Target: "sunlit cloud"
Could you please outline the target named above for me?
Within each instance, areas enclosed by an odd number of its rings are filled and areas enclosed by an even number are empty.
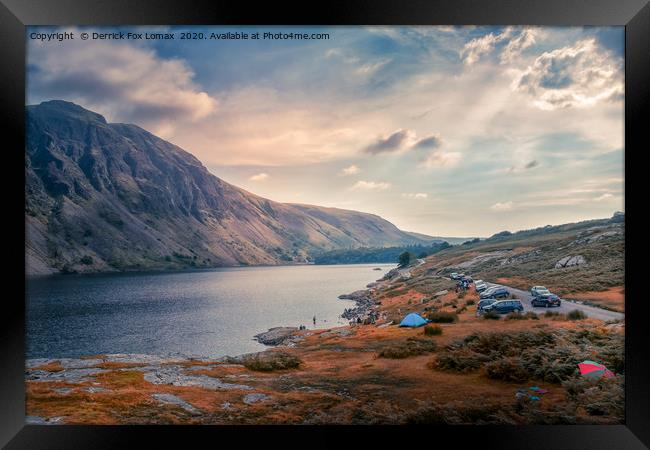
[[[435,151],[430,154],[424,158],[421,162],[421,166],[426,168],[447,167],[447,168],[456,166],[460,162],[462,155],[460,152]]]
[[[533,104],[537,107],[544,110],[550,110],[573,107],[588,107],[602,101],[618,100],[622,98],[623,88],[622,66],[617,62],[613,62],[608,51],[599,46],[595,38],[578,41],[575,45],[564,47],[543,53],[527,68],[520,75],[514,82],[515,89],[528,94],[534,99]]]
[[[424,193],[403,193],[401,197],[414,200],[424,200],[428,198],[428,194]]]
[[[498,202],[490,206],[490,209],[494,211],[500,212],[501,211],[509,211],[513,209],[515,204],[511,201],[507,201],[505,202]]]
[[[351,188],[351,190],[372,191],[383,191],[389,189],[391,186],[391,184],[387,182],[383,182],[365,181],[361,180],[354,184]]]
[[[351,165],[341,170],[340,175],[347,176],[358,174],[360,171],[359,167],[355,165]]]
[[[601,195],[595,198],[594,197],[594,201],[600,202],[601,201],[608,200],[614,198],[614,195],[610,193],[605,193]]]
[[[264,181],[268,179],[269,177],[270,176],[266,173],[259,173],[254,175],[249,178],[250,181],[256,181],[254,182]]]

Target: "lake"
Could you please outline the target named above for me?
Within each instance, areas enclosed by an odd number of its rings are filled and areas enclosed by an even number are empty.
[[[366,284],[383,276],[395,264],[361,264],[357,265],[317,265],[229,268],[200,271],[165,273],[136,273],[52,276],[27,280],[27,358],[61,358],[113,353],[134,353],[215,357],[258,351],[269,348],[253,340],[253,336],[272,327],[305,325],[309,328],[328,328],[348,324],[340,315],[344,309],[355,306],[353,301],[337,299],[338,295],[364,288]],[[314,327],[312,319],[315,314],[317,322]]]

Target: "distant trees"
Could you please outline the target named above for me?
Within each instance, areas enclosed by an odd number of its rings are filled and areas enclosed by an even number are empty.
[[[414,257],[415,256],[411,253],[407,251],[405,251],[399,255],[399,258],[398,263],[399,267],[404,267],[408,265]]]
[[[346,264],[369,263],[394,263],[398,261],[400,255],[404,252],[410,252],[414,259],[416,254],[418,258],[423,258],[450,247],[447,242],[435,242],[427,246],[421,245],[411,245],[395,247],[379,247],[367,248],[369,247],[341,249],[325,252],[315,255],[314,260],[315,264]]]

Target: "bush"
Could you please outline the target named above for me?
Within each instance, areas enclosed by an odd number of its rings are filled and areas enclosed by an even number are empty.
[[[528,312],[524,314],[518,313],[510,313],[506,315],[505,320],[539,320],[539,318],[536,313],[532,312]]]
[[[382,358],[399,359],[415,356],[435,351],[437,347],[436,343],[430,340],[409,338],[406,341],[389,345],[383,348],[378,352],[378,356]]]
[[[448,349],[438,354],[436,360],[429,363],[429,367],[431,368],[450,371],[463,372],[469,372],[479,369],[485,363],[491,359],[486,355],[475,352],[467,348],[463,348],[461,349]]]
[[[469,306],[470,305],[474,305],[475,303],[475,301],[470,299],[471,300],[467,300],[465,304]]]
[[[424,334],[427,336],[431,336],[440,335],[444,332],[443,331],[441,327],[437,325],[428,325],[424,327]]]
[[[457,313],[453,312],[447,312],[440,311],[436,312],[431,312],[427,314],[427,318],[430,322],[437,323],[453,323],[457,321],[458,317]]]
[[[609,416],[622,422],[624,418],[624,381],[623,377],[618,377],[614,379],[592,379],[581,377],[579,378],[573,378],[563,382],[562,386],[566,389],[569,400],[576,403],[576,406],[585,410],[589,415],[596,416]]]
[[[244,359],[243,364],[249,370],[269,372],[271,371],[297,368],[302,362],[299,358],[294,355],[284,352],[277,352],[267,351],[248,356]]]
[[[483,319],[496,320],[500,320],[500,315],[494,311],[491,311],[491,310],[486,313],[485,312],[482,316]]]
[[[567,314],[567,319],[575,321],[576,320],[583,320],[587,318],[587,317],[584,312],[581,311],[576,309],[571,311]]]
[[[560,313],[555,311],[547,311],[544,313],[544,317],[550,318],[551,317],[556,317],[560,316]]]
[[[486,363],[485,366],[486,374],[488,378],[511,382],[524,382],[531,378],[531,373],[522,366],[520,358],[512,357],[507,357]]]

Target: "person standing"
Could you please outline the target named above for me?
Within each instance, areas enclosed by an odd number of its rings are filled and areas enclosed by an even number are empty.
[[[314,314],[313,319],[313,324],[316,325],[316,317]]]

